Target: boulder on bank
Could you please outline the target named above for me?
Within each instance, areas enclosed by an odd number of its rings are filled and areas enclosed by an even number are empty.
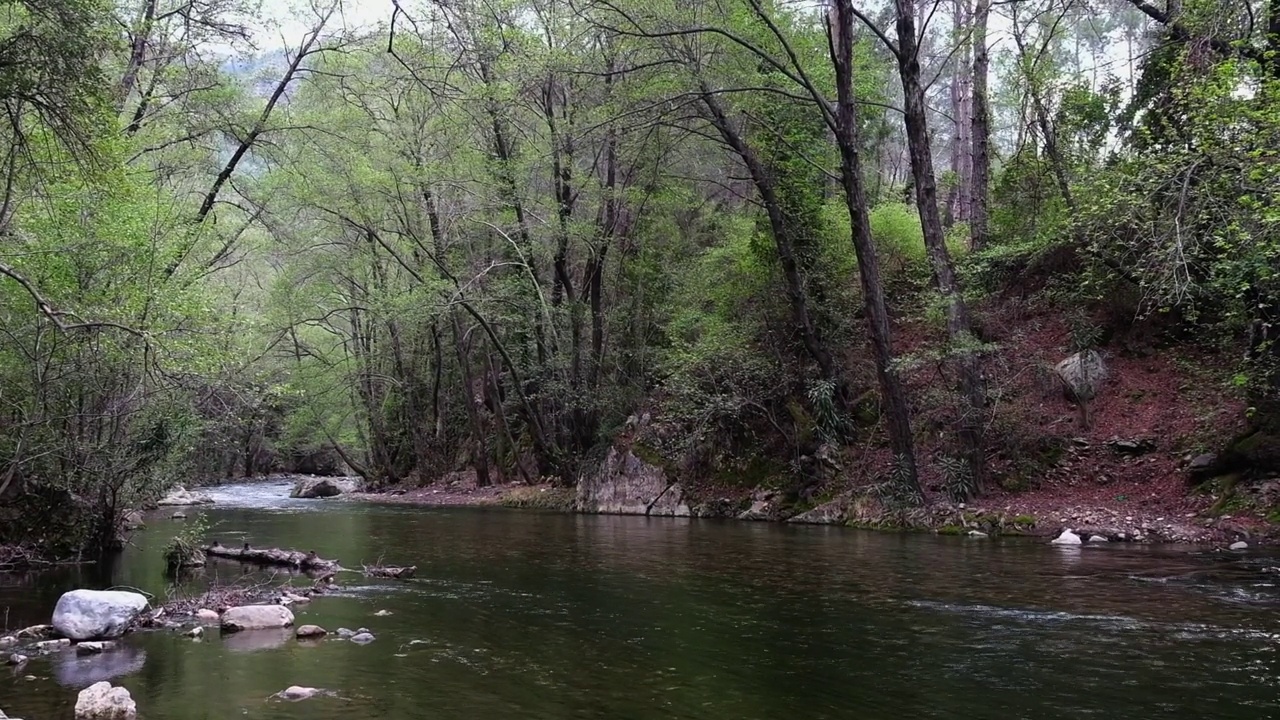
[[[1097,396],[1108,376],[1108,372],[1101,356],[1094,350],[1085,350],[1074,354],[1061,361],[1055,368],[1056,373],[1064,385],[1070,399],[1080,402],[1088,402]]]
[[[64,637],[79,641],[114,638],[123,634],[133,620],[148,607],[148,599],[139,593],[120,591],[73,590],[62,595],[57,603],[53,614],[52,623],[55,630]]]
[[[355,481],[348,479],[324,478],[305,478],[297,481],[290,494],[290,498],[315,499],[333,497],[343,494],[357,491],[358,487]]]
[[[75,716],[77,720],[133,720],[136,716],[136,705],[126,688],[111,686],[106,680],[90,686],[79,693],[75,707]]]
[[[575,505],[581,512],[609,514],[688,517],[692,514],[680,484],[669,479],[666,470],[639,457],[632,450],[613,447],[608,452],[604,461],[595,472],[583,476],[579,481]]]
[[[221,627],[224,632],[235,632],[245,630],[284,628],[292,626],[294,619],[293,613],[286,607],[279,605],[250,605],[231,608],[225,611],[221,617]]]
[[[1082,539],[1070,529],[1066,529],[1056,538],[1051,541],[1051,544],[1057,545],[1074,546],[1082,545]]]
[[[211,504],[215,501],[207,495],[191,492],[179,486],[157,502],[159,506],[185,506],[207,504]]]

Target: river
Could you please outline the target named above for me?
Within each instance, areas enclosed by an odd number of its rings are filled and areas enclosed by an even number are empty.
[[[1280,714],[1280,576],[1263,570],[1280,563],[1275,555],[1119,545],[1065,549],[1022,538],[989,540],[740,522],[551,514],[497,509],[431,509],[286,499],[287,485],[221,487],[207,513],[213,538],[311,550],[359,568],[360,563],[417,564],[414,581],[372,581],[344,572],[341,592],[296,609],[298,624],[371,629],[378,639],[363,647],[338,638],[302,645],[288,633],[257,631],[193,641],[174,632],[136,632],[114,654],[34,660],[19,671],[0,667],[0,709],[27,720],[70,720],[77,690],[102,678],[130,689],[143,720],[423,718],[454,719],[775,720],[797,715],[808,720],[1175,718],[1253,720]],[[176,523],[160,510],[114,564],[0,579],[0,622],[11,628],[47,621],[59,593],[75,587],[135,586],[158,596],[195,589],[169,586],[161,552]],[[291,703],[270,698],[291,684],[325,688],[334,694]],[[250,569],[219,561],[192,583],[241,578]]]

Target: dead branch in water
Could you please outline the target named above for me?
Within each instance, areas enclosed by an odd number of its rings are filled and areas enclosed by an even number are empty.
[[[42,558],[37,550],[23,545],[0,545],[0,572],[13,572],[25,570],[34,567],[50,566],[54,564]]]
[[[314,550],[307,553],[297,551],[274,548],[259,549],[250,547],[246,542],[242,548],[233,548],[221,545],[216,539],[205,551],[209,556],[225,558],[265,565],[273,565],[293,567],[305,570],[328,571],[336,571],[341,568],[337,561],[319,558]]]
[[[368,577],[381,577],[405,580],[412,578],[416,571],[416,566],[406,566],[402,567],[375,565],[374,566],[364,565],[362,568],[363,574]]]

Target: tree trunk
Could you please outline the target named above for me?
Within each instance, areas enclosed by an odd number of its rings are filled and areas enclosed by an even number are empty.
[[[973,343],[968,309],[946,243],[938,207],[936,182],[927,124],[927,109],[921,77],[912,0],[896,0],[898,40],[897,57],[904,94],[904,115],[917,204],[927,252],[932,266],[934,283],[947,305],[947,331],[958,360],[960,391],[965,403],[958,425],[961,448],[976,488],[981,489],[985,474],[981,434],[985,412],[985,397],[977,352],[967,347]]]
[[[955,54],[950,96],[953,128],[951,151],[951,170],[954,175],[955,186],[950,194],[949,208],[951,217],[955,222],[966,222],[970,221],[973,175],[973,159],[971,154],[972,118],[972,68],[971,64],[972,44],[965,36],[971,13],[970,0],[953,0],[954,35],[961,48]]]
[[[981,250],[988,244],[990,161],[990,124],[988,87],[989,57],[987,45],[987,29],[991,0],[977,0],[974,22],[973,40],[974,58],[973,69],[972,164],[973,168],[970,222],[970,242],[972,250]]]
[[[478,487],[485,487],[491,484],[488,457],[488,450],[484,428],[475,394],[472,372],[467,350],[463,342],[464,334],[458,314],[455,310],[451,315],[453,338],[465,396],[464,402],[473,438],[473,462],[477,476],[476,483]]]
[[[743,162],[764,206],[782,269],[793,320],[806,352],[817,364],[822,377],[835,382],[840,386],[832,357],[822,340],[811,314],[803,280],[795,253],[794,244],[773,176],[731,122],[713,90],[705,82],[701,85],[703,106],[708,110],[708,119],[724,141]],[[838,394],[841,404],[844,394]]]
[[[862,174],[856,100],[853,94],[853,49],[852,26],[854,19],[852,0],[833,0],[831,20],[828,27],[830,51],[836,74],[837,98],[836,138],[841,154],[841,181],[851,222],[853,244],[857,259],[866,315],[891,449],[895,457],[895,470],[916,502],[923,502],[923,492],[919,484],[907,401],[902,383],[894,367],[887,305],[881,280],[876,249],[871,235],[866,195]]]

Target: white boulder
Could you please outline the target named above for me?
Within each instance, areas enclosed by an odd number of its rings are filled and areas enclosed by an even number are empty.
[[[1058,545],[1082,545],[1082,539],[1070,529],[1065,529],[1059,536],[1051,541],[1051,544]]]
[[[74,590],[62,595],[56,604],[51,625],[62,636],[76,641],[118,637],[123,634],[131,622],[148,607],[148,599],[139,593],[119,591]]]
[[[207,495],[190,491],[178,486],[156,504],[162,506],[183,506],[207,504],[211,504],[215,501]]]
[[[75,720],[134,720],[136,716],[136,706],[127,689],[120,687],[113,687],[109,682],[103,681],[90,686],[79,693],[75,707]]]
[[[231,608],[225,611],[221,617],[221,627],[223,631],[232,632],[245,630],[281,628],[290,627],[294,621],[294,614],[287,608],[280,605],[251,605]]]

